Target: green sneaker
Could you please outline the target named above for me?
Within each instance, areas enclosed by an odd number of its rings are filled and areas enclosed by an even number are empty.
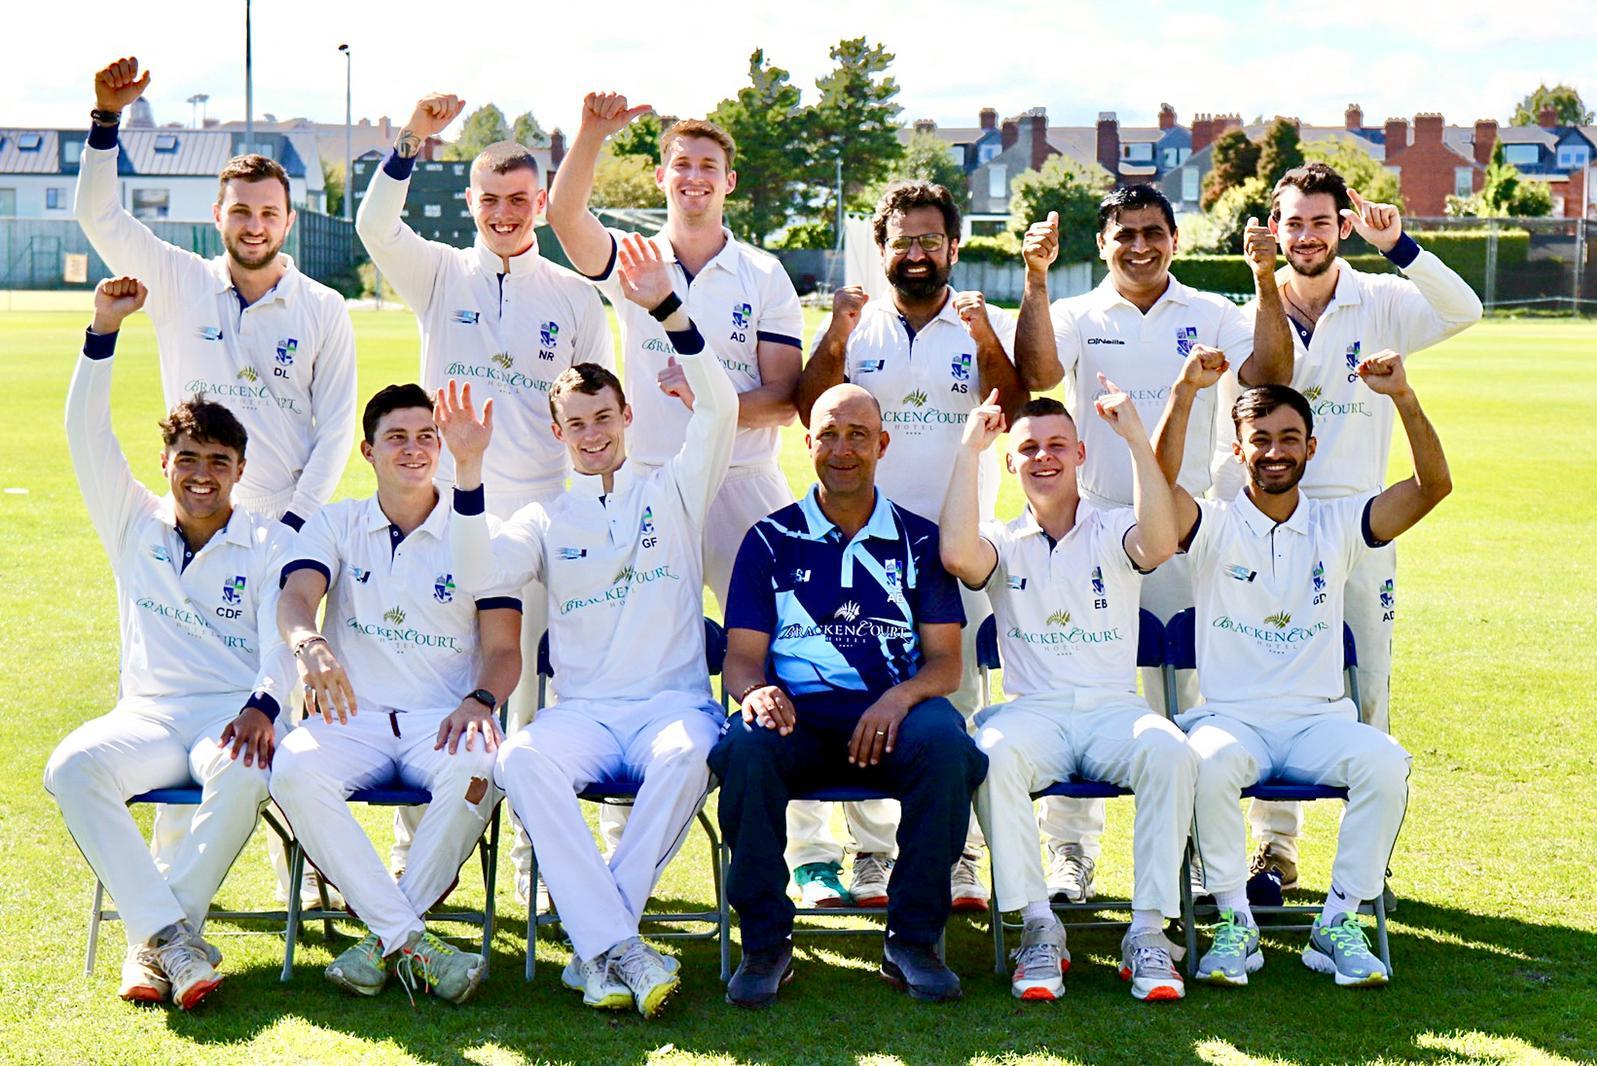
[[[807,907],[846,907],[852,902],[850,894],[841,881],[841,864],[837,862],[820,862],[802,865],[794,871],[793,879],[800,892],[802,904]]]
[[[378,937],[371,932],[337,957],[324,971],[327,980],[346,991],[366,996],[375,996],[382,990],[388,978],[389,966],[382,953]]]
[[[460,1004],[470,998],[481,981],[486,967],[481,955],[463,952],[443,941],[431,932],[425,930],[410,936],[400,950],[395,966],[396,975],[410,994],[419,988],[451,1003]]]
[[[1221,910],[1219,923],[1214,927],[1211,947],[1199,962],[1196,974],[1198,980],[1226,986],[1245,986],[1248,982],[1248,974],[1259,970],[1265,962],[1259,946],[1259,932],[1257,928],[1238,921],[1234,910]]]
[[[1337,921],[1327,926],[1322,926],[1320,917],[1315,917],[1309,942],[1302,952],[1302,961],[1313,971],[1333,975],[1337,985],[1344,987],[1365,987],[1386,985],[1390,977],[1383,962],[1370,951],[1367,937],[1361,924],[1353,913],[1344,913]]]

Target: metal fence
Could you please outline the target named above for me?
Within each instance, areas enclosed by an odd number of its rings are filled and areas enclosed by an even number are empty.
[[[0,218],[0,290],[88,288],[111,274],[75,220]],[[353,223],[308,210],[300,210],[284,248],[306,275],[330,284],[349,272],[357,259]],[[212,221],[149,220],[145,223],[160,239],[208,258],[222,252],[220,237]],[[88,255],[87,282],[67,282],[68,256]]]
[[[1483,238],[1478,267],[1472,254],[1455,266],[1477,290],[1487,310],[1532,309],[1570,313],[1597,313],[1597,225],[1592,220],[1553,218],[1405,218],[1406,230],[1444,233],[1455,238],[1477,233]]]

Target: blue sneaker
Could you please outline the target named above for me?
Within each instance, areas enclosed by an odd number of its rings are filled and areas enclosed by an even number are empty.
[[[1239,922],[1234,910],[1221,910],[1219,923],[1214,927],[1212,944],[1209,950],[1200,960],[1196,974],[1198,980],[1225,986],[1246,986],[1249,974],[1263,967],[1264,960],[1259,944],[1258,928]]]
[[[1390,977],[1383,962],[1371,952],[1364,929],[1354,914],[1345,912],[1332,924],[1323,926],[1320,917],[1315,917],[1309,942],[1303,950],[1302,961],[1313,971],[1334,975],[1336,985],[1344,987],[1366,987],[1386,985]]]
[[[808,907],[845,907],[850,905],[852,898],[841,882],[841,864],[837,862],[818,862],[802,865],[795,870],[793,875],[794,881],[799,890],[803,906]]]

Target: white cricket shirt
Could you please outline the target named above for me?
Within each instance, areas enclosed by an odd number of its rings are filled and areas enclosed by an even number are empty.
[[[890,434],[889,447],[877,466],[876,484],[894,503],[937,523],[949,485],[954,459],[970,412],[982,403],[991,387],[981,384],[975,340],[954,308],[954,292],[951,288],[939,313],[913,335],[890,297],[867,302],[848,340],[845,354],[844,379],[869,391],[882,407],[883,428]],[[980,513],[985,520],[993,517],[998,493],[997,444],[983,453],[978,468]],[[1014,316],[1006,310],[987,306],[988,317],[1009,360],[1013,362]],[[824,335],[829,319],[817,336]]]
[[[1327,501],[1301,496],[1293,515],[1279,525],[1261,512],[1243,491],[1230,501],[1198,500],[1200,518],[1189,548],[1196,613],[1196,646],[1199,688],[1206,702],[1337,700],[1344,695],[1343,666],[1344,591],[1348,574],[1363,554],[1384,542],[1372,543],[1365,517],[1373,494]]]
[[[1099,508],[1082,499],[1078,504],[1075,526],[1055,545],[1028,510],[1010,522],[983,522],[980,533],[997,551],[998,563],[985,584],[995,615],[1004,674],[1004,691],[1011,697],[1086,688],[1135,694],[1141,575],[1128,555],[1123,541],[1137,521],[1131,508]]]
[[[117,150],[83,147],[76,194],[76,215],[94,248],[114,273],[139,278],[150,292],[145,308],[156,330],[164,400],[168,408],[198,392],[231,408],[247,430],[246,469],[233,498],[261,514],[277,517],[286,510],[307,519],[332,495],[352,447],[356,420],[356,361],[351,321],[342,295],[302,274],[286,255],[287,272],[269,293],[245,308],[229,274],[227,254],[208,260],[163,241],[126,211],[118,200]]]
[[[509,260],[509,268],[483,245],[480,235],[468,250],[420,238],[400,217],[410,182],[387,173],[387,162],[373,176],[357,216],[357,230],[377,266],[416,314],[421,334],[421,384],[431,393],[455,380],[471,384],[478,409],[486,399],[494,399],[495,443],[484,459],[484,482],[490,494],[515,498],[517,508],[536,498],[550,498],[560,492],[570,465],[565,446],[552,436],[549,392],[555,378],[573,364],[587,362],[614,369],[614,348],[606,316],[597,294],[580,275],[542,259],[536,246]],[[453,480],[453,460],[446,450],[440,457],[440,478]]]
[[[349,677],[359,703],[401,711],[432,712],[453,710],[477,686],[481,660],[477,611],[500,608],[521,609],[520,585],[487,585],[473,596],[456,581],[448,537],[452,514],[447,496],[441,495],[424,523],[402,538],[374,497],[331,503],[305,524],[291,545],[290,562],[282,569],[282,578],[303,567],[321,572],[329,583],[322,632]]]
[[[113,334],[91,339],[76,367],[67,398],[66,428],[72,460],[91,522],[110,558],[117,585],[120,631],[120,691],[123,698],[173,699],[215,694],[242,707],[253,692],[265,694],[274,702],[268,714],[285,705],[286,694],[296,675],[292,657],[277,631],[277,571],[293,535],[284,525],[235,505],[226,526],[193,552],[178,529],[171,496],[158,497],[134,478],[110,423]]]
[[[694,276],[685,272],[663,232],[649,237],[669,264],[673,287],[706,343],[722,364],[737,394],[762,386],[756,347],[761,340],[802,348],[803,314],[793,285],[778,259],[734,239],[725,229],[725,246]],[[656,378],[676,353],[661,322],[622,295],[614,245],[605,274],[593,279],[615,309],[621,327],[625,390],[635,418],[628,432],[628,456],[656,467],[671,459],[683,446],[690,416],[680,401],[659,391]],[[778,428],[773,427],[737,429],[731,462],[734,467],[775,466],[779,454]],[[628,235],[623,231],[612,230],[612,241]]]
[[[702,623],[702,531],[706,513],[726,473],[736,431],[737,394],[707,347],[702,353],[678,356],[697,399],[682,446],[664,466],[646,472],[630,457],[614,475],[612,491],[605,493],[601,477],[573,474],[569,490],[550,504],[530,504],[492,536],[483,514],[457,513],[451,527],[455,564],[463,588],[521,587],[534,578],[546,584],[554,689],[561,699],[633,700],[672,690],[709,696]],[[456,509],[472,510],[469,494],[456,493]]]
[[[1198,343],[1223,350],[1234,369],[1253,352],[1253,325],[1238,306],[1223,297],[1189,288],[1171,276],[1165,292],[1145,314],[1118,292],[1109,276],[1089,293],[1052,302],[1050,313],[1060,360],[1072,398],[1071,409],[1087,454],[1077,478],[1083,496],[1104,507],[1133,505],[1132,462],[1129,449],[1109,425],[1097,416],[1092,403],[1106,394],[1096,376],[1101,372],[1130,396],[1149,435],[1153,434],[1192,347]],[[1190,416],[1179,484],[1195,497],[1209,490],[1216,442],[1228,443],[1235,438],[1229,409],[1220,409],[1217,390],[1204,390],[1195,398]]]

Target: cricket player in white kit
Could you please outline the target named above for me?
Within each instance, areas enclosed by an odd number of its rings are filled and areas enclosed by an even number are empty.
[[[151,80],[132,57],[114,61],[96,74],[97,105],[80,161],[75,204],[76,216],[90,242],[112,271],[138,277],[150,290],[146,311],[155,326],[163,393],[167,407],[200,393],[232,410],[250,435],[251,460],[235,492],[235,501],[260,517],[281,519],[295,530],[330,498],[343,471],[353,441],[356,403],[356,364],[352,326],[342,295],[302,274],[281,248],[295,220],[287,175],[275,161],[251,153],[234,158],[221,170],[219,196],[212,213],[226,252],[209,260],[162,240],[122,206],[117,136],[120,113],[141,96]],[[151,839],[158,863],[169,864],[195,808],[158,807]],[[287,869],[274,834],[267,842],[279,879],[279,897],[286,900]]]
[[[510,141],[490,145],[472,163],[465,197],[478,229],[472,248],[462,249],[422,238],[403,221],[402,212],[421,144],[448,126],[464,107],[463,100],[448,94],[430,94],[419,101],[380,169],[373,175],[357,215],[357,231],[376,265],[416,315],[421,334],[421,385],[433,394],[452,380],[473,382],[478,398],[494,397],[501,431],[498,445],[487,458],[488,513],[503,520],[531,502],[550,502],[563,491],[568,464],[564,447],[551,435],[548,416],[548,389],[563,370],[580,361],[613,367],[614,350],[607,319],[597,294],[583,278],[540,257],[534,228],[546,202],[536,161],[525,147]],[[530,721],[536,706],[537,647],[546,626],[544,589],[532,586],[522,591],[522,677],[508,699],[508,726],[512,733]],[[392,867],[402,871],[420,810],[406,807],[396,811]],[[518,824],[513,856],[519,897],[525,901],[530,872],[530,845]],[[443,480],[452,481],[452,464],[446,451],[439,459]]]
[[[417,385],[391,385],[375,394],[364,412],[362,453],[377,474],[376,496],[332,504],[308,522],[294,542],[279,607],[279,627],[299,662],[312,714],[285,738],[270,786],[311,860],[340,891],[370,932],[327,967],[333,984],[360,995],[376,995],[393,969],[409,992],[423,987],[456,1004],[472,995],[486,970],[485,959],[449,946],[425,928],[424,914],[449,893],[499,799],[491,781],[499,736],[494,711],[520,675],[520,583],[468,591],[455,579],[449,542],[452,510],[433,484],[441,443],[429,395]],[[355,789],[383,786],[396,779],[433,795],[418,826],[406,869],[395,883],[345,801]],[[324,629],[317,626],[317,606],[327,598]]]
[[[1135,693],[1141,581],[1177,550],[1173,502],[1134,401],[1105,378],[1094,409],[1132,452],[1133,508],[1107,507],[1085,501],[1076,486],[1088,450],[1061,402],[1043,397],[1023,406],[1012,429],[1005,464],[1019,477],[1029,507],[1011,522],[979,521],[976,466],[1005,427],[1001,409],[993,404],[976,408],[966,425],[941,523],[941,553],[945,566],[966,584],[990,589],[1003,659],[1006,702],[980,712],[975,743],[989,757],[989,773],[975,795],[976,810],[990,844],[999,911],[1021,911],[1024,924],[1011,984],[1013,996],[1025,1000],[1054,1000],[1064,993],[1062,974],[1070,965],[1063,927],[1051,909],[1031,793],[1074,776],[1131,787],[1136,795],[1134,920],[1122,941],[1121,973],[1136,999],[1179,1000],[1185,991],[1163,931],[1164,919],[1180,916],[1182,857],[1191,823],[1196,764],[1182,731]]]
[[[626,451],[632,411],[615,376],[601,367],[582,364],[563,373],[550,396],[556,431],[569,450],[574,471],[570,489],[551,504],[527,507],[492,538],[483,514],[481,462],[493,430],[488,409],[479,422],[468,395],[443,397],[439,417],[457,465],[453,562],[465,590],[541,578],[550,592],[550,656],[557,700],[504,745],[496,779],[524,820],[574,952],[562,980],[591,1006],[657,1015],[680,984],[676,963],[638,938],[639,919],[661,871],[680,845],[709,788],[707,757],[726,719],[710,692],[702,628],[703,531],[735,446],[738,393],[673,290],[671,270],[654,242],[629,234],[618,243],[620,283],[626,299],[655,310],[676,353],[659,387],[691,412],[682,446],[661,469],[633,463]],[[595,845],[576,796],[593,782],[618,779],[640,783],[630,817],[608,863]]]
[[[1230,299],[1184,286],[1169,270],[1181,238],[1170,203],[1153,185],[1137,184],[1113,190],[1099,203],[1097,247],[1109,273],[1091,292],[1048,303],[1047,271],[1058,256],[1058,215],[1029,227],[1022,250],[1028,273],[1015,338],[1016,364],[1027,387],[1038,392],[1064,383],[1068,404],[1079,413],[1103,395],[1100,374],[1118,382],[1136,405],[1143,425],[1151,428],[1162,415],[1171,382],[1189,353],[1198,345],[1225,351],[1240,366],[1254,348],[1253,326]],[[1041,822],[1050,853],[1049,887],[1060,902],[1090,901],[1106,813],[1106,801],[1049,797],[1041,801]],[[1094,506],[1122,508],[1132,505],[1132,457],[1115,430],[1097,418],[1084,418],[1078,428],[1087,453],[1079,474],[1081,496]],[[1216,439],[1225,442],[1225,465],[1233,467],[1229,447],[1233,429],[1215,394],[1237,387],[1233,375],[1226,388],[1202,395],[1191,417],[1181,484],[1195,497],[1210,491]],[[1193,603],[1188,561],[1178,555],[1142,580],[1141,605],[1164,622]],[[1248,228],[1245,252],[1256,274],[1274,269],[1275,247],[1268,229],[1255,223]],[[1142,673],[1143,691],[1153,709],[1164,711],[1164,688],[1157,668]]]
[[[95,292],[95,315],[68,393],[66,428],[72,459],[92,525],[110,555],[120,603],[120,696],[112,711],[73,730],[52,753],[43,778],[77,844],[118,905],[129,944],[119,995],[129,1001],[171,1001],[191,1009],[220,984],[220,953],[200,937],[211,899],[249,837],[267,797],[267,772],[293,666],[276,631],[277,572],[289,530],[232,503],[231,492],[245,468],[246,433],[228,409],[199,397],[176,406],[163,424],[162,466],[170,494],[159,498],[134,478],[110,424],[112,357],[120,323],[145,302],[146,288],[133,278],[103,280]],[[204,794],[191,830],[181,835],[168,870],[158,868],[125,804],[129,798],[152,789],[187,785],[200,783]]]
[[[1288,383],[1308,399],[1316,421],[1317,458],[1302,480],[1301,491],[1310,498],[1333,500],[1379,492],[1385,481],[1396,412],[1392,401],[1372,389],[1356,369],[1366,353],[1392,349],[1406,357],[1449,338],[1481,320],[1482,304],[1467,282],[1403,231],[1400,211],[1395,206],[1364,201],[1332,168],[1317,162],[1288,172],[1273,189],[1270,227],[1278,234],[1287,262],[1249,308],[1257,330],[1253,357],[1238,372],[1250,381]],[[1365,554],[1349,575],[1345,614],[1357,644],[1362,721],[1389,731],[1391,652],[1396,606],[1396,548],[1391,544]],[[1250,865],[1256,874],[1273,866],[1288,890],[1297,883],[1296,844],[1301,825],[1300,804],[1254,802],[1250,813],[1258,849]],[[1403,276],[1360,272],[1337,256],[1339,244],[1355,232],[1401,270]]]
[[[1349,791],[1329,891],[1301,959],[1343,986],[1385,984],[1389,974],[1372,954],[1356,913],[1362,902],[1378,897],[1406,807],[1410,755],[1384,731],[1359,721],[1359,709],[1344,696],[1342,638],[1347,577],[1367,556],[1424,518],[1452,489],[1440,441],[1408,383],[1401,355],[1389,350],[1359,360],[1353,370],[1372,394],[1384,397],[1398,410],[1413,455],[1415,474],[1383,491],[1330,500],[1308,497],[1299,487],[1318,450],[1310,401],[1286,385],[1269,385],[1245,391],[1233,407],[1238,454],[1248,482],[1233,501],[1195,500],[1176,486],[1177,526],[1191,560],[1195,594],[1197,671],[1203,703],[1177,717],[1199,759],[1194,827],[1206,885],[1221,909],[1211,948],[1199,963],[1197,977],[1221,985],[1244,985],[1264,961],[1246,890],[1249,873],[1239,798],[1243,788],[1265,779],[1345,787]],[[1218,381],[1226,366],[1223,355],[1195,352],[1177,382],[1154,444],[1163,470],[1173,484],[1180,467],[1188,413],[1198,392]]]
[[[934,522],[940,513],[967,416],[996,388],[999,406],[1010,415],[1027,399],[1013,361],[1014,317],[987,306],[981,292],[956,292],[947,282],[958,257],[959,211],[949,191],[931,182],[914,181],[891,185],[877,206],[873,220],[875,239],[893,299],[873,302],[859,286],[844,287],[833,296],[834,313],[823,328],[799,382],[798,407],[805,422],[816,399],[829,388],[848,380],[876,397],[893,444],[877,468],[877,486],[891,501]],[[892,800],[844,805],[857,848],[851,887],[845,894],[838,878],[842,850],[832,839],[826,823],[827,804],[796,800],[788,805],[789,863],[807,903],[882,905],[895,846],[897,807]],[[984,591],[960,585],[966,623],[962,631],[962,680],[948,700],[968,718],[978,710],[975,641],[981,622],[991,611]],[[980,842],[973,819],[971,840],[952,877],[954,910],[985,910],[988,891],[977,870]],[[992,519],[998,493],[998,463],[991,448],[980,460],[980,499],[982,519]]]

